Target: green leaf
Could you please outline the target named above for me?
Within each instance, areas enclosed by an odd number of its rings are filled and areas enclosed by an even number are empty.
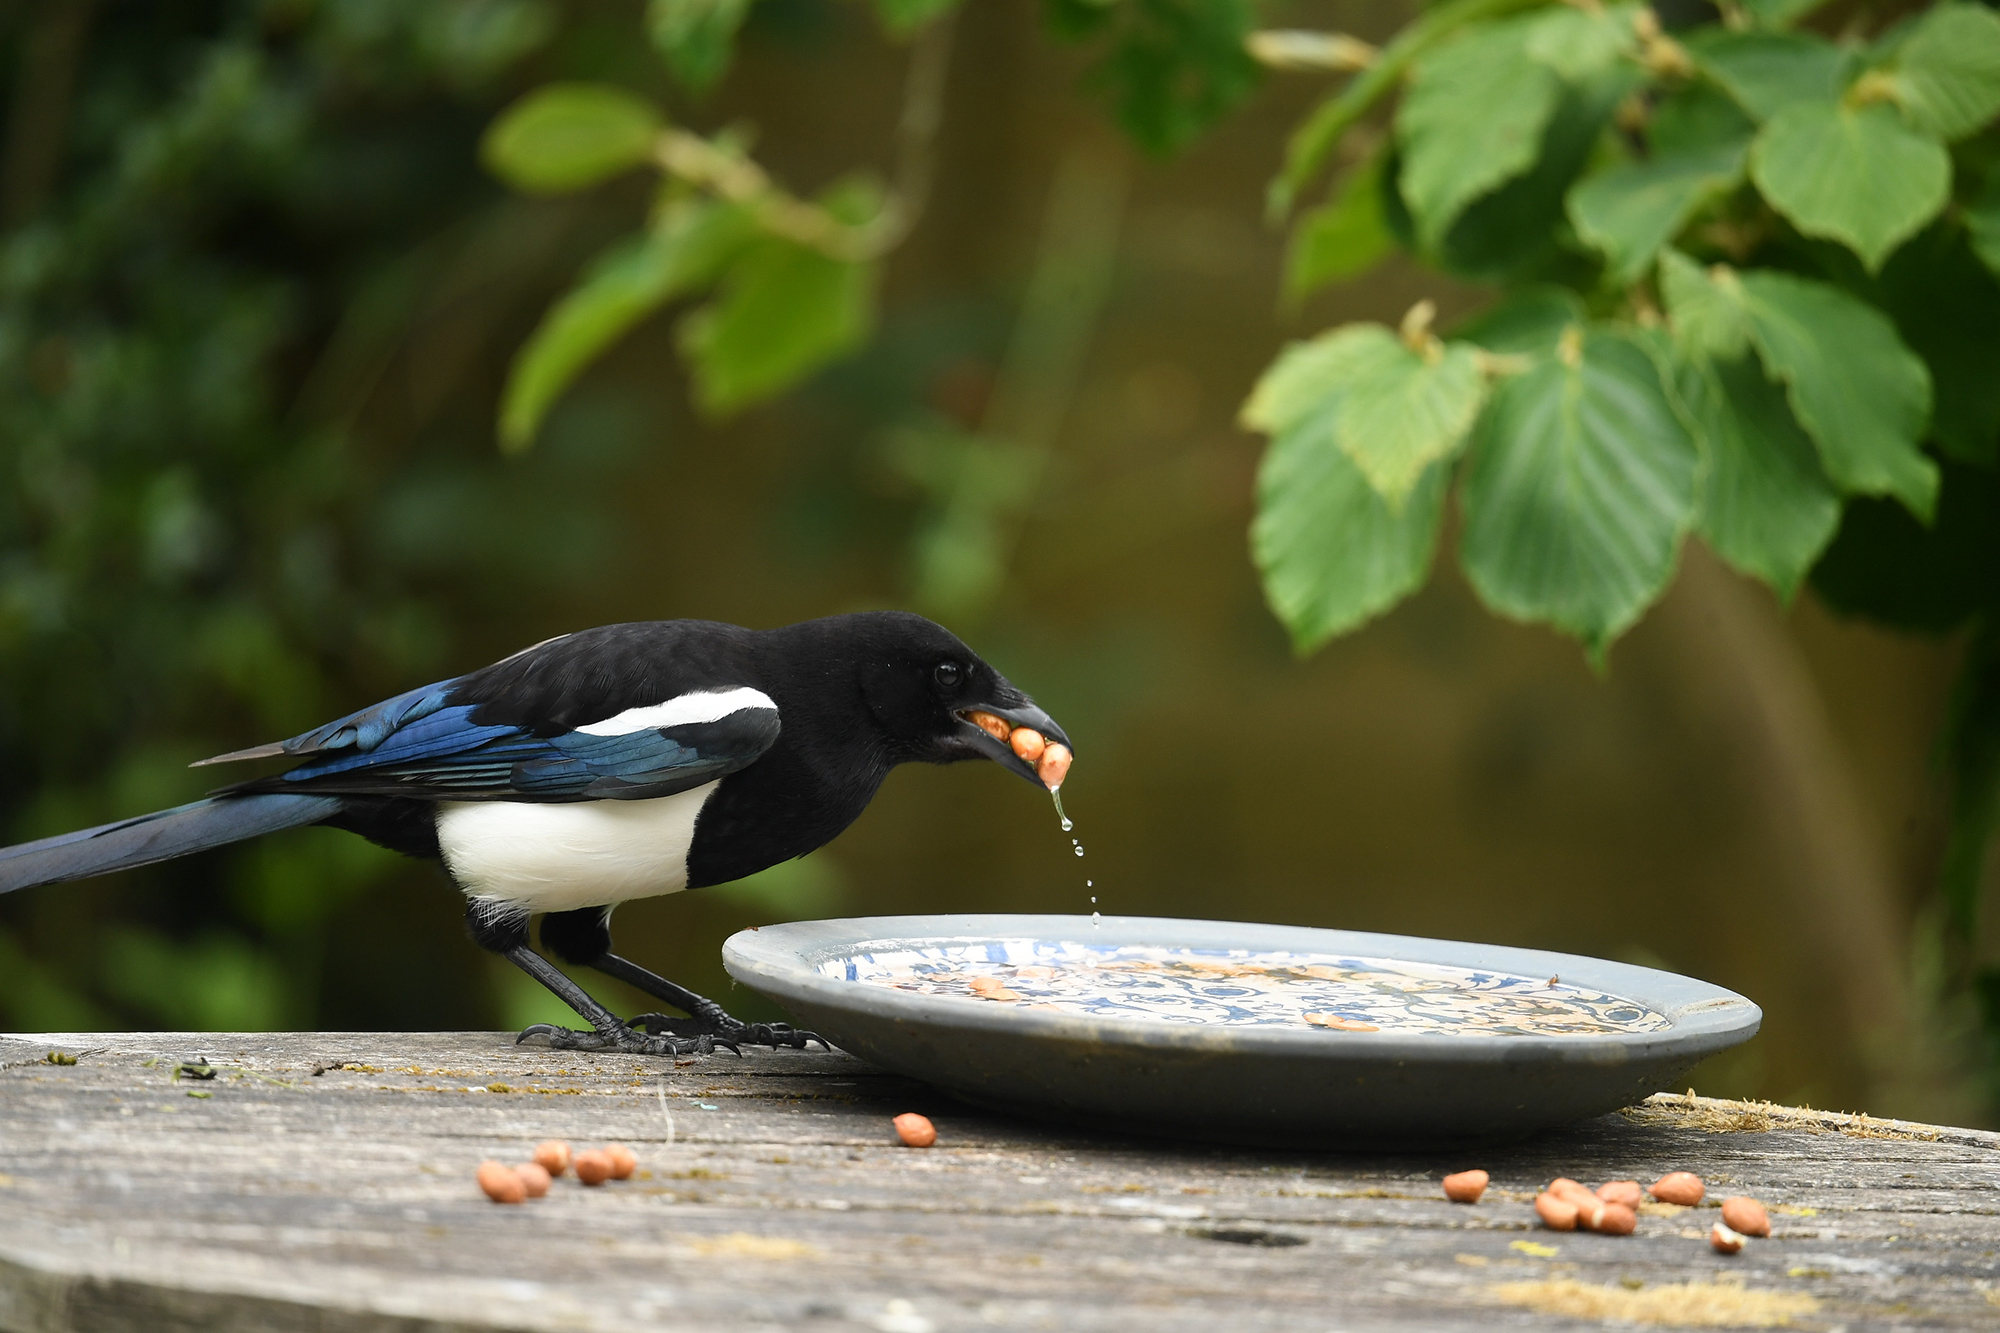
[[[1949,195],[1951,168],[1948,152],[1934,140],[1911,130],[1891,108],[1880,103],[1854,108],[1826,101],[1795,104],[1768,120],[1752,148],[1751,173],[1762,195],[1803,233],[1839,241],[1855,251],[1871,271],[1942,209]]]
[[[1459,454],[1485,395],[1485,380],[1475,351],[1467,345],[1447,345],[1435,359],[1413,353],[1385,329],[1380,331],[1384,339],[1369,373],[1349,383],[1336,425],[1337,439],[1376,490],[1398,510],[1433,463]]]
[[[1845,86],[1853,61],[1853,55],[1823,38],[1811,34],[1741,33],[1710,29],[1686,44],[1698,68],[1725,90],[1757,121],[1765,121],[1798,101],[1834,101]]]
[[[1385,326],[1354,323],[1286,349],[1256,386],[1242,414],[1245,425],[1277,434],[1307,419],[1332,421],[1332,440],[1353,460],[1369,484],[1398,512],[1431,464],[1459,453],[1484,395],[1484,380],[1474,351],[1466,345],[1443,347],[1430,357],[1413,351]]]
[[[1989,123],[2000,110],[2000,16],[1978,4],[1943,4],[1924,14],[1898,42],[1888,68],[1893,95],[1918,129],[1947,141],[1965,137]]]
[[[1577,84],[1600,74],[1637,49],[1634,21],[1639,5],[1627,4],[1589,10],[1559,4],[1541,12],[1529,23],[1526,41],[1526,54],[1570,82]]]
[[[1732,269],[1720,268],[1709,274],[1679,251],[1668,250],[1661,256],[1660,277],[1661,293],[1671,320],[1674,342],[1686,357],[1727,360],[1742,356],[1750,347],[1751,323],[1741,285]]]
[[[687,316],[680,326],[681,345],[693,368],[697,403],[711,416],[722,416],[776,395],[864,341],[873,323],[874,264],[847,263],[783,239],[768,237],[754,243],[725,277],[722,294],[715,302]]]
[[[1980,193],[1966,205],[1964,213],[1970,243],[1974,252],[1991,272],[2000,275],[2000,173],[1994,173]]]
[[[645,21],[653,43],[677,81],[697,94],[710,88],[726,73],[732,58],[735,38],[754,0],[649,0]]]
[[[1617,70],[1583,90],[1568,89],[1547,125],[1532,169],[1469,204],[1447,232],[1433,257],[1439,266],[1460,277],[1513,284],[1534,280],[1587,284],[1590,264],[1577,250],[1565,217],[1566,194],[1588,164],[1617,103],[1641,78],[1636,65]]]
[[[1584,180],[1570,190],[1567,210],[1580,236],[1607,255],[1611,278],[1620,285],[1630,285],[1642,277],[1660,251],[1707,200],[1733,186],[1740,179],[1748,143],[1743,142],[1680,153],[1661,153],[1648,160],[1621,165]]]
[[[653,231],[618,244],[602,256],[550,310],[514,358],[503,395],[499,424],[500,443],[511,453],[528,448],[549,408],[583,369],[638,322],[673,299],[710,283],[753,232],[747,215],[737,206],[699,201],[672,210]]]
[[[1350,370],[1356,343],[1348,335],[1354,325],[1306,341],[1288,344],[1257,381],[1238,418],[1244,427],[1274,435],[1287,430],[1324,408]]]
[[[1770,30],[1788,29],[1799,20],[1825,4],[1827,0],[1741,0],[1743,9],[1752,17],[1758,27]]]
[[[886,28],[897,34],[909,33],[957,4],[959,0],[874,0],[875,8]]]
[[[1684,362],[1677,385],[1707,444],[1700,531],[1708,544],[1733,567],[1765,581],[1788,600],[1838,528],[1841,500],[1820,466],[1812,442],[1793,417],[1782,392],[1747,355],[1734,360]]]
[[[1395,123],[1402,159],[1398,188],[1413,215],[1422,246],[1433,247],[1472,201],[1528,170],[1536,161],[1544,132],[1562,97],[1561,83],[1549,69],[1526,58],[1527,24],[1513,21],[1488,25],[1447,42],[1416,62]]]
[[[1300,651],[1305,651],[1382,613],[1424,583],[1435,548],[1450,469],[1447,463],[1432,464],[1399,512],[1391,508],[1334,440],[1338,409],[1329,407],[1296,419],[1273,440],[1259,469],[1258,511],[1251,530],[1252,556],[1262,574],[1267,600]]]
[[[1350,129],[1403,83],[1412,63],[1468,25],[1517,10],[1540,7],[1540,0],[1441,0],[1423,9],[1383,47],[1374,63],[1346,82],[1339,92],[1321,101],[1288,138],[1282,172],[1268,185],[1267,212],[1275,220],[1284,218]],[[1047,0],[1052,12],[1087,15],[1104,11],[1102,0]]]
[[[1347,177],[1334,200],[1303,215],[1293,229],[1287,256],[1285,295],[1288,301],[1297,302],[1324,286],[1366,272],[1395,248],[1383,214],[1382,162],[1380,153],[1370,156]]]
[[[1671,573],[1680,539],[1694,517],[1697,448],[1666,394],[1651,356],[1630,338],[1596,331],[1581,339],[1579,355],[1551,359],[1500,384],[1476,427],[1473,460],[1460,497],[1465,521],[1461,553],[1467,576],[1490,609],[1513,618],[1546,621],[1581,638],[1596,657],[1661,593]]]
[[[1484,397],[1484,383],[1474,350],[1463,345],[1444,349],[1435,362],[1410,350],[1392,331],[1377,325],[1354,325],[1332,335],[1346,344],[1346,357],[1335,389],[1339,402],[1335,425],[1336,442],[1355,462],[1371,485],[1396,509],[1400,508],[1431,463],[1457,454]]]
[[[1053,28],[1064,37],[1093,37],[1107,33],[1111,50],[1086,74],[1086,83],[1112,98],[1120,125],[1147,151],[1161,157],[1180,150],[1235,106],[1255,87],[1264,73],[1244,45],[1257,20],[1251,0],[1131,0],[1114,4],[1098,0],[1053,0],[1049,7]]]
[[[1746,341],[1758,351],[1769,377],[1784,382],[1794,414],[1817,445],[1824,470],[1846,492],[1895,495],[1918,515],[1928,518],[1935,498],[1938,472],[1918,447],[1931,413],[1932,391],[1929,371],[1902,341],[1890,320],[1874,307],[1830,285],[1774,271],[1737,272],[1720,266],[1706,273],[1679,252],[1668,251],[1662,263],[1662,289],[1679,347],[1689,356],[1725,360],[1741,355]]]
[[[531,92],[509,107],[489,128],[481,144],[481,158],[489,170],[515,188],[532,193],[560,193],[592,186],[647,162],[663,121],[653,106],[622,89],[600,84],[554,83]]]
[[[1654,108],[1645,138],[1655,154],[1666,154],[1724,146],[1747,140],[1754,134],[1756,125],[1733,99],[1705,81],[1688,84],[1660,98]]]
[[[1495,354],[1543,356],[1554,352],[1566,330],[1587,323],[1587,313],[1580,299],[1567,288],[1541,286],[1522,289],[1490,309],[1471,318],[1454,332],[1454,338],[1469,342]]]
[[[1901,340],[1890,320],[1875,308],[1833,286],[1779,272],[1760,270],[1740,274],[1753,340],[1769,374],[1783,381],[1795,415],[1815,441],[1827,474],[1847,492],[1893,495],[1920,518],[1930,518],[1939,484],[1937,466],[1918,448],[1930,416],[1932,393],[1929,371]]]

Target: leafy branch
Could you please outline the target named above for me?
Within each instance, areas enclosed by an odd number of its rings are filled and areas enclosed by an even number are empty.
[[[1449,0],[1424,14],[1371,56],[1337,34],[1257,33],[1248,48],[1272,67],[1357,71],[1297,128],[1268,200],[1285,217],[1363,119],[1393,101],[1385,134],[1363,138],[1343,179],[1295,222],[1286,285],[1291,301],[1367,269],[1398,248],[1452,276],[1498,285],[1499,302],[1434,344],[1372,324],[1348,324],[1284,349],[1244,405],[1244,424],[1269,435],[1251,541],[1271,606],[1304,652],[1379,615],[1425,583],[1454,491],[1462,521],[1456,553],[1470,585],[1495,613],[1575,634],[1596,662],[1668,587],[1689,534],[1788,600],[1809,577],[1836,606],[1923,628],[1977,627],[1944,749],[1953,773],[1953,836],[1944,877],[1952,920],[1964,942],[1975,926],[1978,872],[2000,799],[2000,679],[1991,649],[2000,613],[2000,211],[2000,17],[1976,3],[1940,3],[1870,35],[1851,28],[1838,40],[1798,27],[1814,0],[1751,0],[1725,7],[1723,20],[1668,31],[1654,10],[1634,3]],[[2000,1031],[2000,969],[1987,985]]]
[[[1275,219],[1289,215],[1297,200],[1334,151],[1343,135],[1395,89],[1414,61],[1460,28],[1480,20],[1547,3],[1543,0],[1449,0],[1415,21],[1365,64],[1354,66],[1361,71],[1340,93],[1322,103],[1293,134],[1287,144],[1284,170],[1272,183],[1267,200],[1268,211]],[[1271,57],[1275,47],[1268,41],[1250,46],[1253,53],[1275,66],[1289,67]],[[1343,45],[1337,35],[1316,35],[1335,47]],[[1306,45],[1297,34],[1293,35],[1294,50]]]
[[[873,322],[874,266],[908,236],[926,208],[950,55],[953,15],[947,13],[929,23],[914,39],[897,133],[894,184],[885,194],[861,178],[837,184],[816,200],[801,199],[781,187],[749,154],[742,134],[730,130],[706,137],[669,123],[652,103],[605,85],[554,84],[532,91],[497,119],[483,142],[484,161],[498,175],[524,192],[557,193],[589,188],[648,165],[662,177],[647,229],[608,248],[551,308],[514,360],[498,417],[500,441],[510,453],[528,449],[548,411],[579,373],[640,321],[678,299],[716,293],[714,301],[683,318],[681,348],[694,371],[697,401],[711,413],[726,413],[781,392],[864,339]],[[707,75],[715,53],[688,54],[711,36],[684,4],[654,9],[654,33],[667,32],[671,64]]]

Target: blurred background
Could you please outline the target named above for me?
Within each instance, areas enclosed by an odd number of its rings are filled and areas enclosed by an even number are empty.
[[[1407,932],[1569,950],[1675,969],[1745,992],[1766,1010],[1762,1036],[1695,1074],[1699,1091],[1986,1124],[1975,1014],[1939,989],[1934,891],[1946,806],[1931,752],[1961,645],[1843,621],[1805,592],[1788,609],[1690,544],[1673,590],[1594,674],[1575,643],[1482,611],[1447,556],[1421,595],[1304,661],[1266,610],[1245,546],[1260,442],[1234,425],[1237,406],[1280,344],[1344,319],[1395,320],[1424,296],[1450,321],[1486,298],[1397,261],[1292,311],[1278,305],[1284,241],[1261,218],[1279,143],[1324,85],[1275,75],[1181,152],[1149,156],[1110,125],[1083,48],[1053,39],[1028,0],[979,0],[959,16],[928,212],[887,264],[878,336],[791,396],[718,422],[693,410],[668,318],[643,324],[558,403],[532,453],[502,457],[494,417],[510,357],[586,259],[645,215],[643,181],[553,200],[514,196],[478,168],[481,131],[522,90],[561,77],[635,87],[695,125],[754,124],[759,161],[801,193],[861,166],[889,171],[908,49],[843,0],[761,0],[727,79],[701,103],[676,90],[643,39],[638,0],[240,0],[174,4],[45,2],[0,10],[5,133],[0,190],[0,832],[12,843],[192,799],[211,782],[190,760],[271,739],[562,632],[604,622],[689,616],[762,626],[866,607],[912,607],[942,619],[1064,722],[1081,755],[1064,795],[1087,856],[1077,861],[1044,796],[988,764],[897,771],[861,822],[823,852],[740,885],[629,905],[617,918],[623,952],[752,1016],[773,1012],[721,972],[719,943],[739,927],[796,917],[951,910],[1088,912],[1206,916]],[[306,830],[139,872],[0,898],[0,1024],[11,1030],[507,1028],[556,1015],[538,988],[470,944],[443,876],[334,831]],[[1410,17],[1405,4],[1334,0],[1284,7],[1288,16],[1378,40]],[[588,977],[615,1008],[638,997]]]

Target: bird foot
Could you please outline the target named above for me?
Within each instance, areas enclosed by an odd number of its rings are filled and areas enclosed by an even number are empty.
[[[679,1018],[657,1013],[640,1014],[629,1021],[632,1027],[645,1028],[654,1033],[668,1033],[682,1038],[707,1039],[725,1044],[767,1045],[774,1050],[784,1048],[807,1050],[813,1041],[829,1052],[834,1048],[816,1032],[800,1030],[784,1023],[746,1023],[731,1016],[717,1004],[690,1017]]]
[[[657,1029],[651,1035],[633,1029],[658,1015],[647,1015],[631,1024],[622,1024],[611,1030],[578,1031],[549,1024],[537,1024],[524,1029],[517,1037],[517,1045],[534,1036],[546,1037],[550,1048],[595,1051],[614,1051],[633,1054],[678,1056],[711,1053],[717,1048],[724,1048],[740,1056],[737,1040],[725,1033],[660,1034]]]

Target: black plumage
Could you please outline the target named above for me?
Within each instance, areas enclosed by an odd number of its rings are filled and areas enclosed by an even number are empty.
[[[402,853],[441,861],[467,897],[472,935],[543,982],[592,1023],[592,1032],[531,1028],[558,1045],[673,1053],[747,1039],[802,1045],[809,1035],[774,1026],[744,1027],[716,1005],[611,953],[609,914],[620,900],[734,880],[821,847],[857,819],[894,765],[988,757],[1035,781],[1037,771],[965,716],[981,710],[1069,745],[1049,716],[943,628],[912,614],[864,612],[764,631],[686,620],[608,626],[558,637],[464,676],[422,687],[284,741],[202,761],[297,760],[287,771],[242,781],[188,806],[0,851],[0,892],[142,865],[280,829],[318,823],[354,832]],[[619,1020],[528,947],[528,918],[541,911],[543,945],[568,962],[595,967],[685,1011],[689,1017]]]

